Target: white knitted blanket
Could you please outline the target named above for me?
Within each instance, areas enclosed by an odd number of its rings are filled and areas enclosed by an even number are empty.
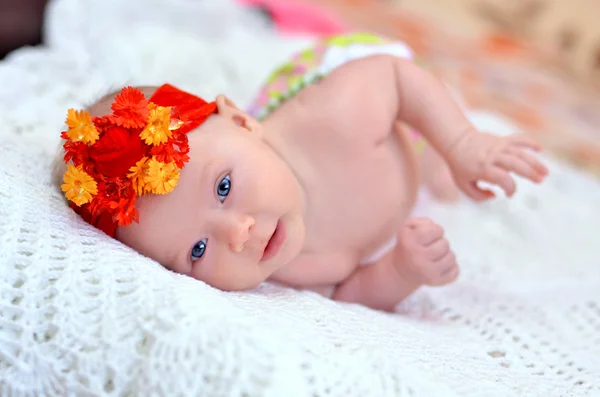
[[[0,64],[0,396],[332,396],[429,396],[442,397],[471,396],[600,396],[600,183],[548,159],[552,175],[542,187],[519,180],[517,197],[478,205],[467,202],[448,208],[422,197],[417,213],[427,214],[445,226],[464,271],[459,281],[445,288],[420,290],[393,315],[329,301],[314,294],[267,285],[248,293],[222,293],[197,281],[169,272],[81,222],[65,205],[50,181],[49,167],[68,106],[83,106],[108,90],[127,84],[160,84],[166,80],[209,97],[224,91],[246,104],[273,66],[307,41],[273,38],[227,1],[61,0],[50,4],[47,29],[48,48],[21,49]],[[490,114],[472,113],[477,126],[501,133],[514,131],[514,127]]]

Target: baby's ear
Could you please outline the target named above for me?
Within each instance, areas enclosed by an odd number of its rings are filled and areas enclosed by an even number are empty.
[[[229,119],[239,126],[246,129],[251,132],[258,133],[262,133],[262,127],[259,122],[238,107],[236,105],[231,99],[223,95],[219,95],[216,99],[216,103],[219,115]]]
[[[219,114],[223,114],[224,112],[240,110],[234,102],[229,98],[224,95],[219,95],[216,99],[216,103],[218,108]]]

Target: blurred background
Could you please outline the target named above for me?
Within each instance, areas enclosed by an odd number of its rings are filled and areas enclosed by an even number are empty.
[[[8,52],[24,45],[34,45],[39,43],[42,39],[42,29],[44,8],[47,2],[46,0],[0,0],[0,59],[4,58]]]
[[[600,176],[600,25],[596,22],[600,11],[600,1],[594,0],[237,0],[248,12],[259,14],[275,30],[284,35],[308,34],[317,36],[351,30],[368,30],[405,41],[415,50],[419,63],[432,71],[461,93],[470,108],[494,110],[510,118],[527,132],[537,137],[556,156]],[[43,25],[46,0],[0,0],[0,59],[19,47],[44,43]]]

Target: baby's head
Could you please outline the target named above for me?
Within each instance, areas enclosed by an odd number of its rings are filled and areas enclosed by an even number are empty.
[[[169,85],[159,87],[125,88],[119,94],[106,96],[81,113],[70,110],[67,118],[68,130],[62,134],[65,144],[61,156],[66,155],[68,167],[61,170],[61,186],[74,210],[85,220],[118,240],[176,272],[188,275],[223,290],[242,290],[256,287],[298,254],[304,239],[303,204],[299,184],[288,164],[280,157],[263,130],[263,126],[222,95],[210,103]]]

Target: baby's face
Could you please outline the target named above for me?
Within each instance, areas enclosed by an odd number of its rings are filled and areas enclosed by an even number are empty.
[[[139,198],[137,204],[140,215],[140,223],[118,228],[116,236],[119,240],[176,272],[191,276],[221,290],[241,290],[255,288],[275,271],[294,258],[300,251],[304,238],[304,229],[301,194],[297,180],[288,166],[271,148],[262,137],[260,128],[249,130],[225,116],[214,115],[196,130],[188,134],[190,149],[190,160],[182,170],[180,180],[174,191],[165,195],[149,195]]]

